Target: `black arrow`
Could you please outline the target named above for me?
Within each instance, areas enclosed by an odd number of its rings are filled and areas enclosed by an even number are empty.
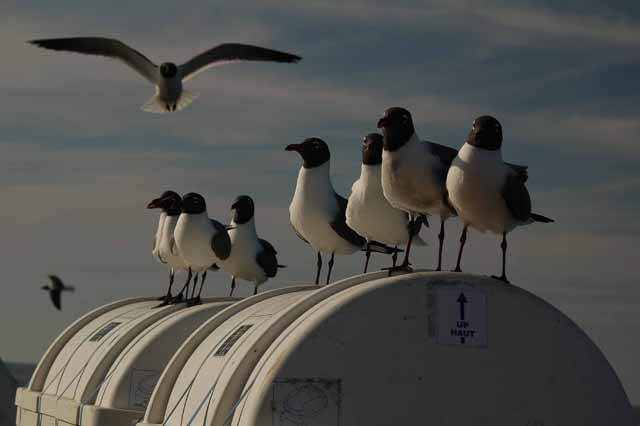
[[[464,305],[468,302],[463,292],[462,291],[457,299],[457,301],[460,305],[460,318],[461,320],[465,320],[465,310]]]

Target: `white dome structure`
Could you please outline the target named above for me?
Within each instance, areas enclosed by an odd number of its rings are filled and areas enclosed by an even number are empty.
[[[16,396],[18,411],[17,424],[26,426],[55,425],[62,422],[74,425],[129,423],[141,417],[145,410],[150,395],[163,368],[176,350],[195,328],[211,316],[233,303],[236,299],[209,299],[199,306],[187,309],[185,304],[156,308],[159,302],[153,298],[133,298],[113,303],[94,310],[78,320],[64,331],[49,348],[36,368],[28,388],[20,388]]]
[[[388,277],[383,271],[345,279],[327,286],[297,286],[268,291],[240,301],[218,300],[193,308],[172,307],[150,310],[148,301],[127,301],[105,307],[91,333],[82,331],[95,320],[81,319],[71,338],[60,337],[52,346],[59,355],[44,357],[28,390],[20,390],[17,400],[20,426],[33,426],[53,420],[80,426],[122,426],[138,419],[138,426],[304,426],[445,425],[635,425],[631,406],[617,376],[599,349],[570,319],[544,301],[515,286],[489,278],[463,274],[423,272]],[[106,331],[116,354],[106,356],[107,350],[95,351],[100,361],[77,355],[84,360],[67,375],[50,366],[66,363],[80,339],[89,340],[127,311],[139,311],[135,324],[118,326],[121,332]],[[176,324],[182,322],[201,325],[188,332]],[[170,337],[178,334],[182,331],[180,346]],[[47,405],[52,398],[58,400],[55,410]],[[73,386],[71,378],[84,368]],[[73,401],[69,408],[59,401]]]

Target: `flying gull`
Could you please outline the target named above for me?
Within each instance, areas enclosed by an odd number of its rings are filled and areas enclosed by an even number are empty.
[[[110,57],[121,60],[156,87],[156,94],[146,103],[141,107],[146,112],[161,113],[180,110],[189,105],[198,95],[183,88],[183,83],[191,79],[201,72],[211,67],[241,61],[264,61],[286,63],[295,63],[301,60],[299,56],[284,52],[245,44],[233,43],[227,43],[216,46],[194,57],[180,65],[170,62],[165,62],[158,66],[138,51],[115,39],[98,37],[74,37],[70,38],[43,39],[28,41],[34,45],[51,50],[64,51]]]
[[[496,234],[502,234],[502,274],[497,279],[508,282],[505,270],[507,242],[506,235],[517,226],[525,225],[535,222],[550,223],[552,219],[531,212],[531,200],[525,185],[527,176],[503,161],[501,150],[503,137],[501,124],[492,116],[482,116],[475,119],[471,130],[464,144],[454,160],[448,173],[446,184],[449,200],[456,210],[464,225],[460,241],[460,247],[455,271],[461,271],[460,264],[469,226],[482,232],[489,231]]]
[[[54,275],[47,275],[51,282],[51,285],[45,285],[40,288],[43,290],[48,290],[49,294],[51,300],[56,309],[61,310],[61,293],[64,291],[74,292],[75,288],[72,286],[66,286],[58,276]]]

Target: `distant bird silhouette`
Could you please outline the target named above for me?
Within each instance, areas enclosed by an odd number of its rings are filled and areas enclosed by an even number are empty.
[[[41,289],[48,291],[52,302],[56,309],[61,310],[61,292],[66,291],[72,292],[76,289],[72,286],[66,286],[58,276],[54,275],[47,275],[51,281],[51,286],[47,285],[42,286]]]
[[[220,44],[194,57],[180,65],[170,62],[165,62],[158,66],[142,54],[118,40],[114,39],[98,37],[76,37],[33,40],[28,43],[47,49],[103,56],[121,60],[152,84],[156,86],[156,94],[141,108],[146,112],[163,113],[182,109],[189,105],[198,95],[183,89],[182,81],[187,81],[199,73],[211,67],[239,61],[264,61],[286,63],[295,63],[301,60],[299,56],[275,50],[245,44],[231,43]]]

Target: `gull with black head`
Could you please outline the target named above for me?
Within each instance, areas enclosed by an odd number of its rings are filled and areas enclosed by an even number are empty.
[[[491,116],[485,115],[475,119],[470,132],[464,144],[457,154],[448,172],[446,183],[449,199],[464,224],[455,271],[461,271],[460,265],[463,250],[467,237],[467,228],[470,226],[482,232],[489,231],[502,236],[502,274],[497,279],[508,282],[505,269],[507,244],[506,235],[518,226],[527,225],[535,222],[550,223],[552,219],[532,212],[531,200],[525,185],[527,175],[521,165],[519,169],[503,161],[501,150],[503,140],[502,127],[498,120]]]
[[[188,283],[193,272],[202,273],[199,294],[189,302],[193,304],[198,304],[208,270],[221,261],[229,257],[231,250],[231,243],[227,228],[219,222],[209,218],[204,196],[191,192],[182,197],[181,213],[178,219],[174,233],[175,240],[180,254],[187,264],[188,270]]]
[[[278,264],[275,247],[267,241],[258,237],[255,222],[255,210],[254,203],[251,197],[243,195],[236,198],[231,207],[234,213],[230,226],[229,235],[231,242],[231,253],[225,260],[220,260],[218,264],[222,270],[232,275],[231,289],[230,296],[232,296],[235,288],[236,277],[254,283],[254,294],[257,294],[258,287],[269,279],[275,277],[279,268],[283,268],[286,266]]]
[[[347,255],[363,249],[367,246],[367,240],[347,225],[345,216],[348,200],[336,193],[330,179],[330,149],[322,139],[312,137],[299,144],[291,144],[286,147],[286,151],[295,151],[302,157],[303,163],[298,175],[295,191],[289,208],[291,224],[298,237],[312,246],[317,253],[317,265],[315,283],[319,285],[319,279],[322,266],[322,253],[330,254],[326,283],[329,283],[334,262],[335,255]],[[369,250],[390,254],[395,250],[376,241],[369,241]]]
[[[447,202],[445,183],[447,171],[456,154],[456,149],[435,143],[420,140],[415,130],[411,114],[408,110],[398,107],[393,107],[386,110],[383,117],[378,121],[378,128],[382,129],[384,136],[381,179],[384,196],[392,206],[408,213],[411,217],[411,235],[408,242],[404,260],[399,269],[410,270],[409,255],[412,242],[422,220],[426,220],[426,215],[436,215],[440,217],[440,223],[438,261],[436,270],[441,270],[445,223],[446,219],[456,213]]]
[[[241,61],[262,61],[286,63],[295,63],[301,60],[299,56],[284,52],[245,44],[233,43],[225,43],[214,47],[194,57],[180,65],[170,62],[165,62],[158,66],[141,53],[116,39],[100,37],[71,37],[33,40],[28,43],[51,50],[64,51],[109,57],[119,59],[156,87],[156,93],[142,108],[145,112],[162,113],[181,110],[190,104],[198,95],[183,88],[183,83],[194,77],[199,73],[211,67]]]
[[[173,191],[169,190],[163,193],[160,197],[153,200],[147,205],[147,209],[161,209],[159,224],[154,243],[154,248],[153,253],[159,261],[169,267],[169,286],[166,295],[160,299],[164,302],[159,306],[163,306],[172,302],[179,302],[182,298],[182,292],[180,292],[178,297],[174,299],[171,293],[176,271],[185,271],[189,268],[181,255],[175,242],[174,233],[177,222],[181,212],[181,199],[180,195]]]
[[[409,216],[405,211],[392,207],[388,200],[384,197],[381,179],[381,171],[383,144],[383,136],[377,133],[371,133],[364,137],[362,144],[362,161],[360,177],[353,184],[346,211],[346,224],[367,239],[367,245],[364,272],[367,272],[370,255],[369,242],[374,241],[397,247],[408,243],[410,236]],[[425,245],[424,241],[417,235],[413,244],[420,245]],[[397,251],[393,255],[393,265],[392,269],[396,267]]]

